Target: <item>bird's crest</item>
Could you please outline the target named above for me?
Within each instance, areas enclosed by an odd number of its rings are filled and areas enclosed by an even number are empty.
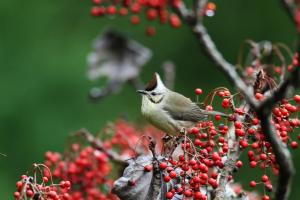
[[[152,78],[148,83],[145,89],[146,91],[150,91],[156,88],[157,86],[157,78],[156,73],[154,73]]]
[[[145,89],[147,91],[151,91],[157,88],[164,89],[162,88],[166,88],[165,87],[158,73],[154,73],[151,80],[148,83]]]

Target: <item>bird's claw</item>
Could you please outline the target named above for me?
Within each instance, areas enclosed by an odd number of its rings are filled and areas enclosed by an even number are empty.
[[[180,130],[181,135],[182,134],[185,134],[186,132],[186,130],[183,126]]]

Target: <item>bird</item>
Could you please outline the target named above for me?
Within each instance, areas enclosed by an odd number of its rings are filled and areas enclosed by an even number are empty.
[[[196,103],[192,101],[188,98],[181,94],[173,91],[167,88],[162,81],[158,73],[154,73],[152,79],[149,81],[144,90],[138,90],[136,91],[142,95],[142,100],[141,111],[142,115],[153,125],[157,128],[163,131],[168,135],[175,136],[194,126],[199,122],[207,119],[208,115],[219,115],[225,117],[229,116],[221,112],[213,111],[207,111],[200,108]]]

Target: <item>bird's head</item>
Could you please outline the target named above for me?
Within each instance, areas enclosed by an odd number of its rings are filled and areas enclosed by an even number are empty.
[[[163,99],[167,90],[167,89],[163,83],[158,73],[154,73],[153,77],[152,78],[148,83],[145,89],[143,90],[138,90],[137,92],[146,97],[153,103],[157,104],[161,102]]]

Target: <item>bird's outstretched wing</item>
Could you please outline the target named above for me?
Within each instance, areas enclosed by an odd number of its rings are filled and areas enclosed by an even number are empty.
[[[208,115],[218,115],[222,116],[227,117],[227,115],[223,113],[214,111],[208,111],[200,109],[198,105],[190,100],[190,99],[178,93],[170,91],[168,95],[170,95],[166,99],[164,106],[163,104],[163,109],[171,115],[173,119],[177,120],[186,121],[198,122],[206,119]]]

